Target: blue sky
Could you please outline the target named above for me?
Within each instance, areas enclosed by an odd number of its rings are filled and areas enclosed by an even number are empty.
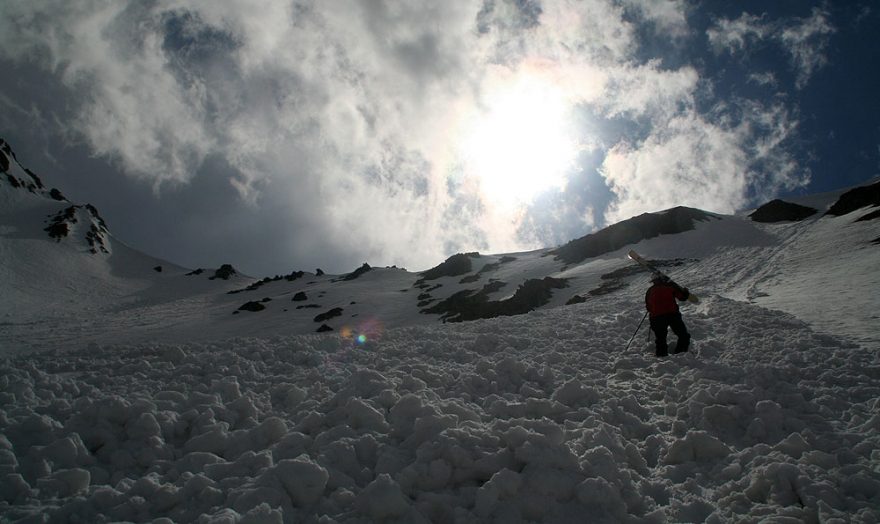
[[[141,250],[193,268],[231,263],[256,277],[318,267],[331,272],[348,272],[363,262],[422,270],[459,251],[504,252],[556,245],[635,214],[684,205],[730,214],[776,197],[825,191],[862,183],[877,174],[880,117],[877,45],[880,11],[869,2],[746,2],[658,0],[490,0],[471,2],[266,2],[256,11],[248,1],[59,1],[5,3],[0,21],[0,132],[27,166],[75,200],[96,204],[118,238]]]

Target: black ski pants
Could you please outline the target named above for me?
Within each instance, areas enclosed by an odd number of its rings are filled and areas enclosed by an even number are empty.
[[[650,326],[655,335],[656,352],[656,356],[660,357],[668,355],[667,335],[670,327],[678,339],[675,353],[687,352],[691,338],[683,321],[680,313],[676,312],[671,314],[659,315],[650,319]]]

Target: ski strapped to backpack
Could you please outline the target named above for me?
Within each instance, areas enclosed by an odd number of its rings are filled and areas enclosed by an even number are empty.
[[[628,254],[629,258],[630,258],[656,275],[662,277],[677,287],[679,287],[669,277],[655,267],[633,250],[630,250]],[[694,303],[699,303],[699,297],[693,293],[689,291],[687,301]]]

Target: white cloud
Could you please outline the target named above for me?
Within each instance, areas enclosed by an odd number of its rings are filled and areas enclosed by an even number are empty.
[[[610,151],[603,164],[601,172],[619,198],[606,215],[611,223],[644,212],[657,211],[678,205],[682,205],[721,212],[733,211],[743,204],[748,183],[746,170],[747,158],[736,131],[712,125],[692,113],[672,118],[664,129],[655,131],[641,144],[619,144]]]
[[[44,66],[68,88],[75,119],[69,123],[97,155],[112,159],[130,176],[149,181],[157,188],[190,182],[208,156],[219,156],[237,171],[230,182],[254,205],[291,203],[285,219],[311,224],[312,237],[283,240],[298,245],[333,245],[373,259],[420,269],[459,249],[506,250],[538,246],[516,241],[523,214],[497,209],[479,194],[479,184],[462,172],[457,142],[465,116],[483,109],[501,79],[529,75],[553,84],[570,106],[585,105],[604,117],[634,119],[654,127],[645,141],[613,146],[602,169],[618,198],[611,216],[683,203],[732,211],[752,185],[776,187],[792,177],[782,153],[790,128],[774,129],[755,115],[736,125],[719,124],[694,112],[694,100],[701,81],[696,68],[663,69],[659,61],[637,62],[639,19],[678,36],[687,34],[686,4],[681,1],[607,0],[524,2],[298,2],[267,0],[256,6],[249,1],[159,0],[152,2],[48,1],[5,5],[0,24],[0,58]],[[721,22],[710,40],[720,49],[741,50],[751,38],[764,38],[760,17]],[[766,161],[777,159],[780,182],[757,174],[753,155],[763,135]],[[821,30],[805,26],[784,38],[794,48],[808,45]],[[802,68],[815,63],[804,50],[797,53]],[[669,189],[684,182],[697,190],[686,194]],[[585,212],[567,208],[563,215],[581,217]],[[637,12],[637,21],[627,21],[626,10]]]
[[[6,54],[18,59],[34,54],[59,74],[63,82],[80,97],[76,119],[68,124],[81,133],[95,154],[115,159],[130,174],[151,180],[155,183],[187,181],[212,147],[213,141],[201,118],[204,90],[195,86],[183,89],[167,69],[167,61],[162,51],[161,35],[156,32],[157,16],[118,3],[44,2],[25,6],[21,3],[15,4],[9,20],[17,24],[33,24],[15,28],[2,40],[4,49],[9,41],[18,41]]]
[[[734,20],[728,19],[719,19],[715,25],[707,30],[707,35],[710,44],[716,53],[725,52],[734,53],[746,50],[751,42],[765,39],[772,32],[772,26],[764,20],[764,16],[758,16],[747,13],[743,13],[740,17]]]
[[[826,64],[828,60],[826,54],[829,36],[835,32],[828,12],[821,8],[813,8],[811,16],[807,18],[796,18],[773,21],[766,20],[766,15],[757,16],[745,12],[738,19],[720,19],[706,32],[711,46],[716,53],[728,52],[732,54],[749,51],[751,46],[766,40],[774,41],[780,45],[788,55],[796,74],[795,86],[799,89],[805,87],[812,75]]]
[[[808,173],[801,173],[785,148],[786,141],[791,138],[795,126],[784,109],[778,106],[766,107],[743,101],[738,108],[718,107],[712,121],[691,111],[674,116],[664,125],[656,127],[645,140],[637,144],[620,143],[610,150],[600,171],[618,198],[606,215],[610,223],[645,212],[651,212],[681,205],[729,214],[740,209],[753,198],[765,198],[784,188],[789,189],[806,184],[809,179]]]
[[[830,22],[828,13],[821,8],[814,8],[810,18],[800,20],[798,24],[793,25],[784,29],[779,37],[790,55],[793,64],[798,72],[796,83],[798,88],[803,88],[814,73],[828,62],[825,52],[828,45],[828,37],[836,31]]]
[[[778,87],[778,81],[775,74],[771,72],[767,71],[765,72],[753,73],[749,75],[749,81],[758,85],[774,87]]]
[[[599,102],[610,117],[622,116],[635,117],[649,116],[663,121],[679,111],[682,106],[689,107],[693,104],[694,96],[698,86],[699,76],[693,67],[684,67],[677,70],[661,70],[659,60],[654,60],[645,64],[635,66],[625,65],[610,70],[604,96]]]
[[[688,5],[682,0],[623,0],[623,4],[635,10],[643,20],[655,23],[657,31],[669,36],[678,37],[685,36],[689,31],[687,20]]]

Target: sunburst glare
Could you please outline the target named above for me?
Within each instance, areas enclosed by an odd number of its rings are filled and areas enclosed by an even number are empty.
[[[573,164],[578,148],[569,116],[569,103],[564,91],[547,79],[528,73],[524,73],[501,83],[487,95],[483,106],[468,119],[461,146],[466,174],[478,180],[485,198],[497,205],[509,207],[528,202],[542,191],[563,185],[566,172]]]

